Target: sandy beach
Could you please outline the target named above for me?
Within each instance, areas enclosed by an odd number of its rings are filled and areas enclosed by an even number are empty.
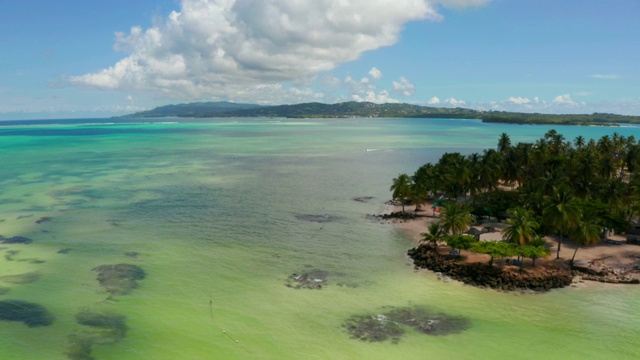
[[[600,271],[607,271],[622,277],[640,279],[640,246],[626,243],[626,236],[613,234],[594,246],[582,247],[577,251],[574,264],[580,267]],[[396,220],[392,221],[399,229],[418,244],[422,238],[421,233],[426,232],[430,223],[439,222],[438,213],[433,212],[431,203],[423,205],[421,211],[416,212],[417,218],[412,220]],[[556,237],[546,236],[545,240],[552,253],[547,259],[537,259],[535,268],[547,266],[558,266],[564,263],[572,257],[575,250],[575,244],[569,240],[565,238],[561,246],[560,259],[556,261],[557,241]],[[507,226],[506,222],[487,222],[472,226],[480,230],[488,226],[493,227],[495,231],[481,234],[480,241],[502,240],[501,230]],[[469,251],[463,251],[462,255],[466,257],[466,262],[486,262],[490,259],[488,255],[474,253]],[[534,270],[531,259],[524,259],[523,267],[529,271]],[[444,244],[440,244],[440,253],[447,253],[450,249]],[[505,266],[505,259],[496,259],[493,263],[499,266]],[[391,211],[402,211],[402,206],[392,206]],[[414,206],[405,206],[405,211],[414,212]]]

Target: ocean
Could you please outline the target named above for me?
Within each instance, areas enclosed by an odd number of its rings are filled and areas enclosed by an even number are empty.
[[[402,172],[413,173],[421,164],[437,161],[442,153],[456,151],[466,154],[496,147],[500,132],[509,133],[512,143],[538,140],[551,126],[485,124],[477,120],[423,119],[90,119],[0,122],[0,234],[6,239],[21,236],[33,242],[0,244],[0,359],[121,359],[564,359],[640,359],[637,336],[640,332],[640,286],[595,285],[557,290],[542,294],[507,293],[441,281],[432,272],[415,270],[405,252],[416,244],[391,224],[374,222],[367,215],[385,212],[392,178]],[[596,139],[605,134],[638,135],[638,127],[555,127],[569,141],[578,135]],[[451,332],[427,333],[411,323],[426,320],[451,324]],[[380,328],[398,329],[393,336],[374,336]],[[402,324],[392,313],[417,314]],[[359,336],[380,341],[354,339],[354,327]],[[369,327],[358,327],[362,319]]]

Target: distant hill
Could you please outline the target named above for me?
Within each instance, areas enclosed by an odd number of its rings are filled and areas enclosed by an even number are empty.
[[[218,114],[222,113],[255,108],[260,107],[260,105],[250,104],[235,103],[223,101],[224,102],[201,102],[163,106],[155,108],[151,110],[139,112],[122,117],[144,118],[151,117],[214,117]]]
[[[549,114],[490,111],[483,111],[461,108],[445,108],[393,103],[381,104],[366,102],[346,102],[334,104],[315,103],[305,103],[290,105],[265,106],[227,102],[200,102],[196,103],[163,106],[151,110],[136,113],[122,117],[194,117],[198,118],[215,117],[275,117],[298,118],[345,118],[349,117],[404,118],[443,118],[480,119],[485,122],[500,123],[533,124],[597,125],[599,124],[640,123],[640,117],[600,113],[563,115]]]

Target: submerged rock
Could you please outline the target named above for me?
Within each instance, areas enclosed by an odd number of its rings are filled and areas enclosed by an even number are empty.
[[[295,216],[297,220],[304,221],[320,223],[327,223],[336,221],[340,219],[340,217],[326,214],[300,214]]]
[[[384,341],[389,339],[396,344],[405,332],[407,328],[411,328],[421,333],[431,335],[445,335],[459,333],[469,328],[471,324],[467,318],[458,316],[452,316],[447,314],[434,312],[425,307],[412,307],[390,308],[381,314],[369,315],[355,315],[346,320],[343,326],[352,338],[368,341]]]
[[[126,316],[107,312],[98,312],[86,310],[76,314],[76,322],[81,325],[85,326],[86,328],[69,336],[69,345],[65,353],[70,360],[91,360],[95,358],[91,354],[94,346],[110,344],[123,340],[126,335],[128,328],[126,324]]]
[[[363,196],[361,197],[355,197],[351,199],[354,201],[359,202],[366,203],[375,198],[371,196]]]
[[[27,244],[32,243],[32,240],[29,238],[21,236],[15,236],[8,238],[5,237],[0,235],[0,243],[7,244]]]
[[[59,250],[56,252],[59,254],[67,254],[73,249],[69,248],[64,248]]]
[[[41,217],[40,219],[36,220],[35,224],[40,224],[54,220],[53,219],[53,217]]]
[[[128,329],[126,323],[126,317],[123,315],[105,312],[82,311],[76,314],[76,322],[82,325],[104,330],[108,333],[110,340],[119,340],[124,338]]]
[[[390,339],[395,343],[399,342],[400,338],[406,331],[397,323],[388,319],[385,315],[378,314],[376,315],[353,315],[342,325],[351,336],[351,338],[372,342],[381,342]]]
[[[36,281],[40,278],[40,274],[37,272],[29,272],[21,274],[14,275],[10,275],[0,276],[0,282],[12,284],[25,284],[32,283]]]
[[[387,316],[392,320],[405,325],[410,326],[423,333],[431,335],[444,335],[458,333],[462,332],[470,327],[470,322],[466,317],[454,316],[443,313],[435,313],[426,308],[416,306],[410,307],[396,308],[388,312]]]
[[[322,270],[314,269],[307,272],[295,273],[289,276],[285,282],[285,286],[297,289],[320,289],[327,284],[329,273]]]
[[[19,300],[5,300],[0,302],[0,320],[22,322],[29,327],[48,326],[53,323],[53,317],[45,308],[37,304]]]
[[[135,265],[125,264],[117,264],[113,265],[102,265],[95,268],[92,270],[98,272],[97,280],[99,281],[100,285],[106,289],[106,291],[112,295],[125,295],[129,293],[138,286],[137,281],[145,278],[145,273],[143,269]]]

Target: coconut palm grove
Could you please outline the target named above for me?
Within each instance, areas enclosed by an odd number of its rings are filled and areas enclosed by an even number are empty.
[[[482,154],[474,153],[465,156],[456,152],[443,154],[437,163],[425,163],[411,176],[401,173],[391,185],[392,197],[403,204],[412,203],[418,208],[429,200],[433,203],[434,213],[439,212],[439,223],[430,225],[428,231],[423,234],[423,247],[436,248],[438,242],[445,242],[452,248],[451,255],[460,256],[462,250],[490,255],[490,266],[494,258],[517,257],[516,263],[522,268],[522,259],[530,258],[534,267],[536,258],[551,256],[559,259],[563,241],[570,241],[576,245],[572,258],[559,260],[572,264],[580,247],[595,244],[601,241],[601,235],[610,231],[621,233],[628,229],[638,212],[640,196],[640,145],[633,136],[606,135],[596,140],[579,136],[570,141],[553,129],[535,142],[512,144],[508,134],[502,132],[495,149],[485,149]],[[503,241],[480,241],[464,232],[481,221],[499,221],[506,220],[506,226],[502,231]],[[550,236],[556,239],[557,245],[553,255],[543,236]]]

